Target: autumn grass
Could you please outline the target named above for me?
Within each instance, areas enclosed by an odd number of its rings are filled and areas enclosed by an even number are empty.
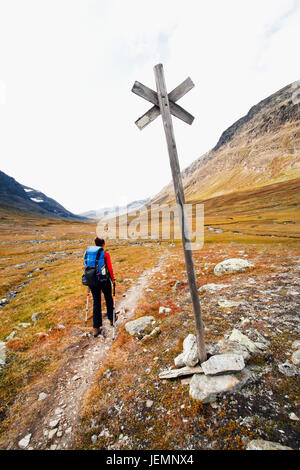
[[[0,434],[12,429],[20,414],[26,415],[26,402],[36,387],[49,387],[64,359],[64,350],[79,341],[78,332],[84,325],[83,318],[86,296],[86,289],[81,283],[83,260],[83,253],[87,245],[93,243],[94,233],[92,224],[62,223],[47,221],[29,220],[25,219],[16,224],[2,224],[0,228],[1,282],[1,296],[5,297],[11,291],[17,288],[18,292],[1,311],[0,340],[6,341],[7,351],[7,363],[0,374]],[[150,246],[129,246],[125,243],[108,243],[106,247],[110,252],[117,283],[117,297],[120,298],[124,292],[144,270],[155,264],[157,255]],[[30,240],[52,240],[52,243],[31,244]],[[23,267],[14,266],[22,263],[30,263]],[[9,340],[5,339],[14,332],[15,336]],[[37,314],[36,325],[31,316]],[[22,244],[13,244],[16,238]],[[67,254],[61,258],[62,253]]]

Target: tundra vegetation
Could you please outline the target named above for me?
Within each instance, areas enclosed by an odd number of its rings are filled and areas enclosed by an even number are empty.
[[[154,267],[164,257],[160,269],[151,276],[139,299],[131,320],[144,316],[154,316],[158,334],[145,338],[132,336],[125,330],[125,322],[119,327],[117,337],[103,361],[93,373],[93,384],[86,389],[81,399],[77,422],[70,448],[97,449],[244,449],[250,439],[262,439],[276,442],[299,449],[299,377],[284,375],[277,366],[292,359],[293,343],[299,339],[299,222],[297,218],[297,193],[294,182],[288,182],[286,187],[275,185],[243,195],[233,195],[207,203],[207,216],[205,220],[205,245],[194,256],[207,345],[222,339],[236,328],[255,341],[261,336],[267,341],[267,349],[251,356],[249,365],[256,378],[239,391],[218,396],[213,403],[203,404],[189,397],[189,379],[159,380],[159,372],[174,366],[174,358],[181,353],[183,341],[194,329],[192,306],[189,293],[181,244],[177,239],[173,247],[168,242],[108,240],[106,248],[110,251],[117,282],[117,300],[122,299],[144,271]],[[83,334],[91,330],[91,319],[85,328],[83,317],[87,290],[81,285],[82,257],[86,246],[92,243],[95,233],[95,223],[68,222],[15,216],[3,212],[0,227],[0,319],[0,340],[6,343],[6,362],[0,373],[0,445],[1,449],[16,448],[23,437],[34,433],[38,426],[43,427],[43,401],[37,400],[42,392],[51,395],[67,361],[71,360],[75,345],[81,347]],[[217,277],[214,273],[215,265],[227,258],[241,258],[249,260],[255,266],[251,271]],[[224,289],[214,294],[200,287],[213,283],[225,285]],[[51,448],[49,436],[36,443],[34,448]],[[234,307],[226,308],[219,298],[233,301]],[[220,214],[214,214],[219,203]]]

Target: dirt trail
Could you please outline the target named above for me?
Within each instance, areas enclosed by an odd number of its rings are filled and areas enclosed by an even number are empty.
[[[93,384],[95,372],[101,367],[107,356],[112,344],[112,330],[104,316],[104,323],[106,338],[101,337],[95,338],[88,332],[83,333],[83,340],[68,349],[68,358],[58,373],[54,392],[41,402],[41,407],[29,432],[31,436],[30,443],[27,449],[68,449],[72,447],[74,432],[79,422],[79,412],[84,396]],[[138,301],[148,284],[150,276],[161,269],[165,256],[158,259],[156,267],[145,271],[117,304],[117,311],[120,311],[117,324],[119,326],[130,319],[134,314]],[[14,447],[18,446],[16,442]]]

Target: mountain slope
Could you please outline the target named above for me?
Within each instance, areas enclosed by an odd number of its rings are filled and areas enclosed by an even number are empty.
[[[40,216],[44,216],[52,218],[75,219],[81,219],[81,217],[74,215],[53,199],[49,198],[43,193],[27,186],[25,186],[19,183],[13,178],[0,171],[0,208],[5,211],[10,212],[24,213],[28,215]]]
[[[199,201],[237,191],[262,187],[266,185],[283,182],[300,178],[300,105],[293,103],[292,98],[294,91],[293,85],[291,84],[262,101],[251,109],[247,115],[236,122],[223,133],[215,147],[188,167],[182,174],[184,187],[187,201]],[[151,202],[155,203],[165,203],[174,202],[173,186],[170,182]]]

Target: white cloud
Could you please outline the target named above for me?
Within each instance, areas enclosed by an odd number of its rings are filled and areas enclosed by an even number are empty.
[[[191,0],[183,4],[181,0],[147,1],[127,0],[85,1],[74,0],[34,1],[0,0],[0,43],[6,45],[0,49],[0,80],[7,84],[7,104],[0,107],[0,150],[2,158],[1,169],[27,185],[43,191],[73,211],[86,210],[152,195],[170,181],[169,162],[160,118],[141,133],[133,122],[152,105],[130,93],[135,79],[155,88],[153,65],[164,62],[167,84],[170,90],[189,75],[197,86],[179,102],[197,118],[192,127],[174,120],[180,159],[183,168],[215,145],[222,131],[249,110],[256,102],[299,78],[296,56],[299,37],[300,2],[290,0],[226,0]]]

